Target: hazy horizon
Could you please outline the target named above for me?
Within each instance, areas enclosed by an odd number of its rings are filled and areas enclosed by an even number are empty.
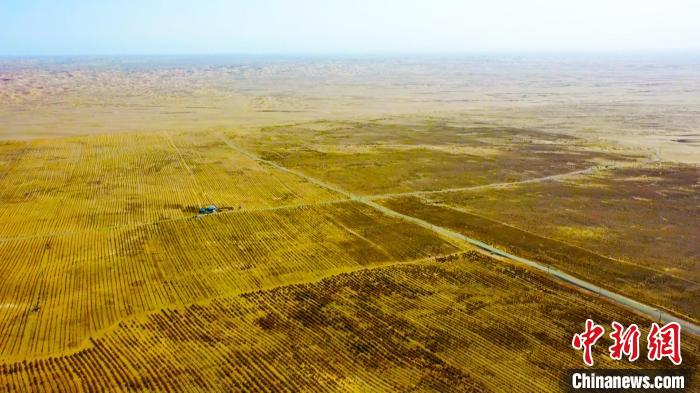
[[[700,49],[688,49],[686,50],[631,50],[627,51],[617,50],[579,50],[523,51],[474,51],[430,52],[409,51],[403,52],[396,51],[370,52],[260,52],[209,52],[205,53],[189,52],[155,53],[84,53],[0,54],[0,58],[10,59],[15,58],[35,59],[48,58],[186,58],[190,57],[197,58],[265,58],[342,58],[441,58],[454,59],[474,57],[519,57],[588,58],[595,56],[607,59],[637,57],[649,58],[670,57],[700,57]]]
[[[96,4],[82,0],[69,0],[58,3],[42,0],[30,2],[10,0],[0,5],[0,56],[123,56],[164,55],[372,55],[546,53],[700,53],[700,27],[696,22],[700,7],[693,2],[685,0],[655,1],[590,1],[585,6],[552,0],[463,2],[449,0],[392,2],[362,0],[351,4],[308,0],[292,3],[274,0],[251,3],[216,1],[195,3],[187,0],[165,1],[107,1]]]

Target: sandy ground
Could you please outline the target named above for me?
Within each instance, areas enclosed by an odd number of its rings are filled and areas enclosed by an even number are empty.
[[[697,72],[700,57],[633,57],[599,58],[464,56],[435,58],[256,58],[234,57],[27,59],[0,59],[0,139],[22,139],[130,131],[230,129],[320,120],[390,119],[408,122],[434,117],[462,124],[485,123],[569,133],[605,144],[613,143],[621,149],[631,149],[665,161],[700,163],[700,76]]]

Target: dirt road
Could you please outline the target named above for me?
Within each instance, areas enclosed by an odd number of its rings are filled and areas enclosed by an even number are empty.
[[[309,176],[299,171],[287,168],[271,161],[265,160],[239,147],[222,135],[221,139],[234,150],[252,159],[272,166],[278,169],[298,176],[312,183],[338,193],[352,200],[360,202],[377,210],[386,215],[427,228],[446,238],[459,243],[467,243],[483,251],[503,258],[521,263],[546,273],[560,280],[599,295],[645,315],[654,320],[665,322],[678,322],[684,330],[696,335],[700,335],[700,326],[659,309],[639,302],[623,295],[613,292],[544,264],[516,256],[477,240],[418,218],[406,215],[392,210],[373,201],[373,200],[383,196],[373,196],[365,197],[356,195],[337,186]],[[525,181],[516,183],[534,182],[549,180],[591,172],[592,168]],[[498,183],[479,187],[495,187],[514,183]]]

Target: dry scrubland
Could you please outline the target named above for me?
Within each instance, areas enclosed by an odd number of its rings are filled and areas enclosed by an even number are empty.
[[[700,171],[697,167],[682,165],[654,165],[648,168],[632,168],[600,172],[594,175],[556,182],[522,184],[507,188],[432,194],[420,201],[414,198],[391,199],[383,202],[391,208],[437,222],[522,256],[547,263],[575,273],[611,290],[631,294],[636,298],[696,320],[700,314],[700,228],[697,223],[700,212]]]
[[[304,125],[267,127],[254,134],[228,134],[241,145],[257,153],[260,157],[303,172],[361,195],[375,195],[421,191],[429,191],[486,185],[496,183],[513,182],[571,172],[616,163],[632,163],[643,157],[636,155],[625,155],[602,151],[571,136],[539,132],[534,130],[474,124],[454,126],[436,120],[397,124],[386,124],[382,122],[322,122],[310,127]]]
[[[450,229],[697,322],[700,315],[698,206],[697,125],[698,77],[685,65],[606,63],[601,69],[578,63],[545,63],[496,59],[416,61],[250,61],[234,66],[222,59],[172,65],[163,59],[42,63],[0,60],[0,200],[0,391],[158,390],[221,391],[560,391],[564,369],[582,366],[581,354],[570,348],[570,340],[589,317],[607,326],[610,321],[639,324],[644,338],[651,320],[605,299],[562,284],[537,271],[482,253],[434,228]],[[670,362],[611,362],[604,353],[610,343],[607,335],[595,348],[596,367],[670,367]],[[683,334],[683,366],[696,374],[700,354],[698,337]],[[197,216],[198,208],[214,203],[221,209],[218,214]],[[382,211],[382,206],[428,223],[421,225]]]

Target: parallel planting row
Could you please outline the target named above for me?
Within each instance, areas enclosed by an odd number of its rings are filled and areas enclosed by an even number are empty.
[[[375,264],[411,260],[455,252],[457,248],[425,229],[389,218],[361,204],[342,202],[311,207],[227,213],[120,229],[85,231],[70,235],[13,240],[0,242],[0,335],[0,359],[6,361],[53,354],[82,345],[90,336],[128,316],[170,305],[187,304],[215,297],[273,286],[316,279],[327,275]]]
[[[524,392],[561,390],[565,369],[581,367],[581,354],[569,347],[572,333],[580,331],[586,318],[592,318],[610,330],[609,322],[639,323],[645,336],[650,322],[593,296],[560,286],[539,274],[471,252],[457,258],[400,265],[337,275],[315,283],[288,286],[215,300],[207,304],[165,309],[140,318],[128,318],[75,354],[27,362],[0,364],[0,391],[120,390],[269,391],[501,391]],[[635,363],[611,360],[605,355],[610,341],[606,335],[594,349],[594,360],[599,368],[640,368],[673,367],[666,361],[652,363],[641,359]],[[685,369],[697,370],[700,344],[695,337],[684,335],[682,349]]]
[[[144,223],[173,218],[192,217],[202,205],[215,204],[225,210],[257,209],[337,200],[343,198],[287,173],[265,166],[233,150],[215,135],[200,134],[140,133],[103,135],[42,141],[10,142],[0,144],[0,223],[0,239],[17,238]]]

